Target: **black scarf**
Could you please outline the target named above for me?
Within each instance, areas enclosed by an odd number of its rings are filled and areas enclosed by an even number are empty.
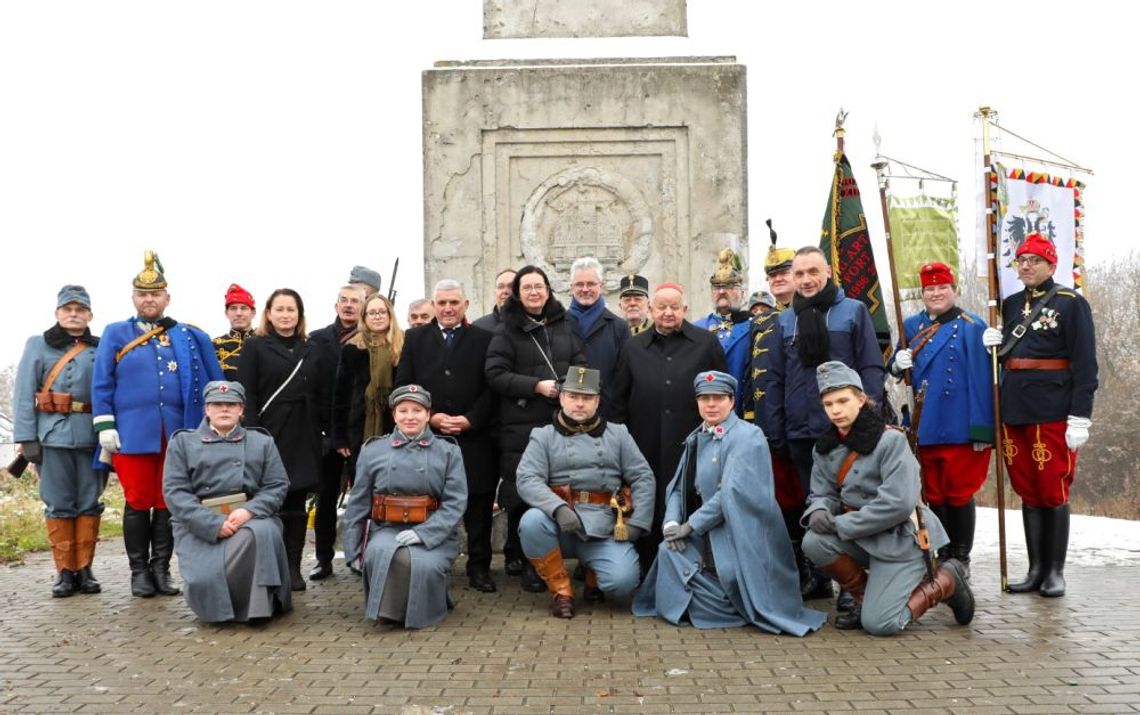
[[[606,422],[599,414],[586,421],[578,421],[565,414],[562,410],[557,410],[553,423],[557,432],[565,436],[572,436],[578,434],[588,434],[592,437],[601,437],[605,430]]]
[[[830,339],[825,314],[835,300],[838,288],[829,279],[820,291],[811,297],[803,297],[798,292],[794,295],[792,306],[797,318],[797,329],[796,338],[801,362],[805,367],[813,369],[830,359]]]
[[[842,444],[860,455],[869,455],[874,451],[886,428],[886,423],[869,402],[862,407],[849,432],[844,436],[840,436],[838,429],[832,425],[820,436],[815,445],[816,450],[822,454],[826,454]]]
[[[68,348],[76,342],[83,342],[93,346],[97,346],[99,341],[98,337],[93,336],[89,328],[85,328],[84,333],[78,337],[72,336],[67,332],[57,323],[43,333],[44,340],[51,348],[64,350]]]

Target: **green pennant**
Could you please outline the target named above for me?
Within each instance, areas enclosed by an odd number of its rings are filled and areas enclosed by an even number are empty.
[[[858,187],[845,153],[838,151],[835,156],[835,169],[822,226],[820,246],[831,267],[833,279],[844,291],[846,296],[862,301],[869,309],[879,345],[885,357],[891,352],[891,338],[879,279]]]

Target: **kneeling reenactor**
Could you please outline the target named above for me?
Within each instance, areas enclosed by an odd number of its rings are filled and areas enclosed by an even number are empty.
[[[957,559],[945,560],[932,579],[926,579],[926,564],[917,526],[917,509],[922,509],[929,540],[928,548],[936,550],[949,542],[943,527],[930,510],[920,504],[920,470],[902,431],[887,427],[864,392],[859,374],[839,361],[828,361],[817,367],[817,380],[824,409],[832,424],[816,442],[809,505],[803,519],[810,530],[803,540],[803,551],[819,568],[851,593],[859,606],[838,618],[835,625],[841,629],[863,628],[874,635],[896,634],[938,603],[947,602],[959,624],[968,624],[974,615],[974,598]]]
[[[593,369],[571,366],[559,394],[560,408],[552,424],[533,430],[517,470],[518,495],[531,506],[521,519],[519,530],[522,549],[553,595],[552,614],[560,618],[574,617],[573,587],[562,558],[576,558],[587,568],[586,600],[600,600],[605,593],[615,598],[629,595],[638,585],[640,570],[634,543],[652,524],[655,495],[654,474],[624,425],[606,422],[598,413],[600,398],[600,372]]]

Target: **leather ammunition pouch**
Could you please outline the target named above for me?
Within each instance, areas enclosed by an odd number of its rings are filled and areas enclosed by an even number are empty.
[[[376,521],[406,524],[416,524],[423,523],[439,506],[439,501],[431,496],[374,494],[372,498],[372,519]]]
[[[67,414],[81,412],[91,412],[91,404],[72,400],[72,393],[66,392],[43,391],[35,393],[35,402],[37,411],[44,413],[60,413]]]

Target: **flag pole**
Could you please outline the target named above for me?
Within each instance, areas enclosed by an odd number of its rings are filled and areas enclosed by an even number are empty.
[[[982,106],[978,109],[982,120],[984,177],[986,201],[986,226],[988,277],[988,314],[989,326],[998,327],[1001,319],[1000,306],[1000,287],[997,254],[997,211],[990,142],[990,126],[996,113],[989,106]],[[997,494],[999,546],[1000,587],[1002,592],[1008,591],[1008,580],[1006,550],[1004,467],[1004,454],[1001,437],[1001,408],[998,357],[998,348],[994,346],[991,350],[992,374],[992,396],[994,412],[994,432],[995,470]]]
[[[887,250],[889,269],[892,285],[892,294],[897,328],[899,335],[899,345],[905,346],[904,318],[901,302],[901,294],[898,281],[891,234],[887,194],[889,182],[886,172],[889,162],[879,154],[871,165],[875,171],[878,179],[879,195]],[[909,389],[912,385],[911,371],[909,368],[903,372],[904,382]],[[908,389],[908,403],[910,397]]]

